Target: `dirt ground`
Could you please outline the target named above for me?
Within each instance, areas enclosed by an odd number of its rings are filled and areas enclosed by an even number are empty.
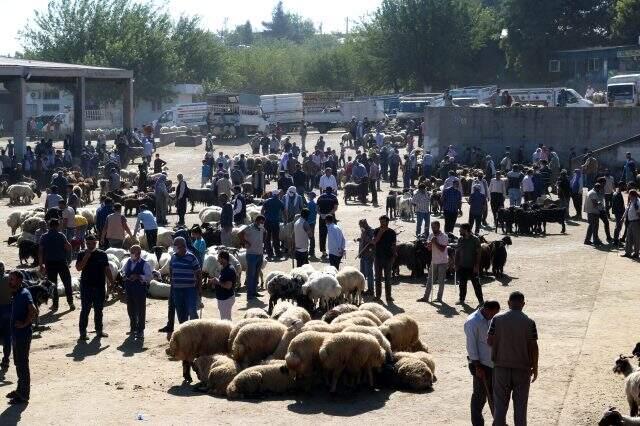
[[[325,423],[428,424],[469,424],[470,376],[466,365],[463,324],[471,309],[455,305],[458,290],[451,282],[446,286],[443,306],[415,302],[424,292],[423,281],[411,280],[404,268],[400,283],[393,287],[395,302],[389,309],[410,314],[419,321],[421,337],[435,357],[438,380],[432,392],[424,394],[382,390],[344,394],[331,398],[321,389],[311,395],[294,395],[263,400],[231,401],[193,392],[182,380],[180,363],[168,361],[164,352],[167,345],[165,335],[155,332],[166,323],[167,301],[148,299],[146,339],[142,347],[127,339],[128,324],[125,304],[117,302],[105,308],[105,328],[110,338],[77,344],[79,310],[68,312],[63,298],[60,311],[54,314],[43,306],[40,316],[48,328],[33,340],[31,356],[32,392],[29,406],[0,408],[0,424],[126,424],[138,422],[137,417],[158,424],[281,424],[321,422]],[[505,307],[509,292],[520,289],[526,296],[526,313],[537,322],[540,348],[540,369],[538,381],[532,385],[529,403],[529,422],[535,425],[560,424],[564,425],[595,424],[606,407],[612,404],[627,412],[622,378],[611,373],[614,357],[620,353],[629,353],[638,338],[634,331],[640,319],[637,290],[638,263],[620,258],[618,250],[596,249],[582,245],[586,226],[582,223],[569,223],[566,236],[561,234],[559,225],[550,225],[547,237],[514,237],[505,271],[508,277],[499,282],[490,277],[483,280],[484,299],[497,299]],[[384,208],[342,203],[337,213],[349,242],[345,264],[357,266],[357,219],[365,217],[374,225]],[[158,150],[170,168],[170,174],[183,173],[191,186],[199,186],[199,165],[205,147],[177,148],[170,146]],[[17,248],[0,246],[0,258],[10,267],[18,264]],[[415,232],[415,223],[396,221],[391,226],[402,231],[399,240],[410,240]],[[0,384],[0,391],[6,393],[16,385],[13,364]],[[236,301],[233,318],[240,319],[248,305],[244,292]],[[214,299],[205,299],[204,318],[219,318]],[[247,152],[249,147],[227,144],[217,148],[226,153]],[[268,270],[289,270],[292,262],[269,263]],[[5,198],[0,209],[0,224],[15,208],[6,206]],[[338,147],[339,133],[326,136],[329,146]],[[9,227],[1,227],[0,239],[5,241],[10,232]],[[197,212],[188,216],[188,224],[198,222]],[[260,302],[250,306],[265,306],[267,295],[264,291]],[[378,198],[384,200],[388,187],[385,183]],[[498,239],[498,235],[490,232],[486,239]],[[471,287],[467,301],[475,302]]]

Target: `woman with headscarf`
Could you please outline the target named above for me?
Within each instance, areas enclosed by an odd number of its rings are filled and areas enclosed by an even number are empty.
[[[166,175],[162,173],[158,178],[155,185],[156,211],[157,224],[161,225],[165,225],[168,223],[166,217],[167,213],[168,201],[169,194],[167,190],[166,181]]]

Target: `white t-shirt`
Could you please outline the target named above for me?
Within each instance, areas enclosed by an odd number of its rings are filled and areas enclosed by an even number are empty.
[[[444,264],[448,263],[448,257],[447,248],[441,250],[434,244],[432,244],[432,264],[435,265],[440,264]],[[440,232],[437,236],[431,232],[429,235],[427,241],[429,243],[434,239],[441,245],[448,245],[448,236],[444,232]]]
[[[294,228],[295,250],[299,252],[307,252],[309,249],[309,236],[307,232],[309,226],[306,220],[301,217],[294,222]]]
[[[331,175],[328,176],[327,177],[326,174],[322,175],[319,182],[320,189],[324,194],[325,188],[330,187],[333,189],[333,194],[337,193],[337,182],[335,176]]]
[[[67,228],[75,228],[75,212],[73,208],[69,206],[67,206],[62,212],[62,220],[67,219]]]

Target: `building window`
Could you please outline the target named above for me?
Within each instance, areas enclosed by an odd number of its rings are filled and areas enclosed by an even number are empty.
[[[602,62],[600,58],[592,58],[588,60],[588,72],[600,71],[602,67]]]
[[[60,108],[59,104],[43,104],[43,112],[59,112]]]
[[[46,100],[55,100],[60,99],[60,92],[59,90],[51,89],[47,89],[43,91],[43,99]]]
[[[549,63],[549,72],[555,73],[560,72],[560,61],[558,60],[550,60]]]

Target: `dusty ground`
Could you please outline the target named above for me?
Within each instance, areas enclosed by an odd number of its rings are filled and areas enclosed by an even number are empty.
[[[471,378],[466,367],[462,324],[470,310],[456,305],[457,289],[451,284],[446,287],[443,307],[415,302],[423,293],[422,282],[411,281],[404,269],[402,281],[394,287],[395,305],[388,307],[395,312],[407,312],[419,321],[422,337],[435,355],[438,379],[433,392],[427,394],[381,391],[363,391],[330,399],[322,390],[313,395],[246,401],[230,401],[192,392],[182,381],[180,364],[167,360],[165,336],[155,331],[166,322],[166,300],[148,300],[146,338],[143,348],[125,338],[128,327],[125,305],[117,303],[105,309],[105,326],[110,338],[77,344],[78,312],[65,311],[65,302],[61,299],[61,311],[53,315],[43,306],[43,319],[50,328],[33,341],[31,358],[32,396],[29,406],[0,409],[0,424],[12,424],[21,421],[27,424],[133,424],[140,412],[145,420],[161,424],[309,423],[313,422],[399,424],[404,423],[443,424],[468,424]],[[639,320],[637,284],[638,263],[619,258],[618,251],[598,250],[583,245],[585,223],[573,223],[562,236],[558,225],[549,225],[550,234],[543,238],[515,237],[505,271],[509,277],[501,283],[490,278],[483,281],[485,299],[496,299],[505,305],[509,292],[518,289],[527,296],[526,312],[537,322],[540,339],[540,377],[531,387],[529,418],[531,424],[595,424],[604,408],[611,404],[626,410],[622,378],[611,373],[614,357],[620,353],[628,353],[638,339],[635,331]],[[199,162],[204,148],[175,148],[171,146],[159,150],[169,164],[171,176],[181,171],[192,186],[199,185]],[[356,205],[339,207],[338,213],[350,241],[357,237],[357,219],[364,217],[374,224],[383,209]],[[17,265],[17,250],[1,245],[0,256],[7,265]],[[399,239],[410,240],[414,232],[414,223],[397,221],[392,226],[404,230]],[[15,386],[15,372],[12,365],[0,387],[3,393]],[[213,299],[206,299],[203,317],[218,318],[218,312]],[[240,318],[247,306],[244,293],[235,303],[234,318]],[[350,242],[345,264],[356,265],[357,244]],[[248,151],[245,145],[217,147],[227,153]],[[7,215],[13,210],[2,200],[0,223],[5,223]],[[269,270],[289,269],[291,262],[269,264]],[[327,138],[331,146],[337,147],[339,135],[334,133]],[[5,240],[10,231],[4,226],[0,232],[0,239]],[[187,216],[189,224],[197,221],[197,214]],[[470,288],[468,302],[475,300]],[[268,300],[263,296],[258,307]],[[487,239],[498,238],[492,232]]]

